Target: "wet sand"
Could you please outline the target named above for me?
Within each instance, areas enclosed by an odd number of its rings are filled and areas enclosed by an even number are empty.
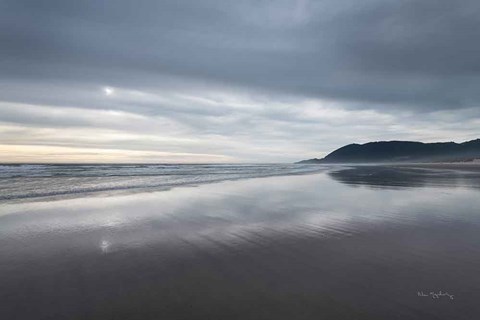
[[[423,163],[409,164],[397,165],[397,167],[413,167],[427,169],[453,170],[469,171],[476,172],[480,172],[480,161],[470,161],[466,162],[454,162],[432,163]]]
[[[380,167],[363,168],[338,168],[325,173],[310,175],[251,179],[123,196],[70,199],[53,201],[4,204],[0,206],[0,313],[7,319],[463,319],[480,319],[480,276],[480,198],[479,177],[473,172],[408,170]],[[443,293],[434,299],[430,292]]]

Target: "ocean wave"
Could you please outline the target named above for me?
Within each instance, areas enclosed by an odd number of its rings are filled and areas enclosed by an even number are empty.
[[[216,165],[209,164],[187,165],[173,165],[165,164],[153,165],[149,164],[129,165],[52,165],[0,165],[0,201],[60,196],[64,195],[77,196],[88,193],[122,191],[137,191],[160,190],[175,187],[249,178],[313,173],[320,171],[325,167],[308,165],[288,164],[249,165],[245,164],[237,165],[226,164]]]

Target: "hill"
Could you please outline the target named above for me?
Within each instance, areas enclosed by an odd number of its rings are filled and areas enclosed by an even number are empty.
[[[363,144],[350,144],[337,149],[321,159],[311,159],[301,161],[297,163],[370,163],[393,162],[420,162],[461,161],[469,161],[473,159],[480,158],[480,138],[462,143],[449,142],[433,143],[427,143],[408,141],[389,141],[371,142]]]

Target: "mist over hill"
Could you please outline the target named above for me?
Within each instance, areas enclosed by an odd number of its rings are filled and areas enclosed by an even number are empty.
[[[451,161],[469,161],[475,159],[480,158],[480,139],[460,143],[450,142],[427,143],[408,141],[389,141],[371,142],[363,144],[350,144],[337,149],[321,159],[316,158],[301,161],[297,163],[369,163],[392,162],[428,162]]]

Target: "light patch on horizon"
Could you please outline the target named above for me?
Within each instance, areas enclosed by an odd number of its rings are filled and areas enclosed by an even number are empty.
[[[89,148],[81,148],[54,146],[36,145],[4,145],[0,144],[0,151],[3,163],[218,163],[231,162],[230,158],[222,155],[206,154],[178,153],[154,151],[145,151]]]

